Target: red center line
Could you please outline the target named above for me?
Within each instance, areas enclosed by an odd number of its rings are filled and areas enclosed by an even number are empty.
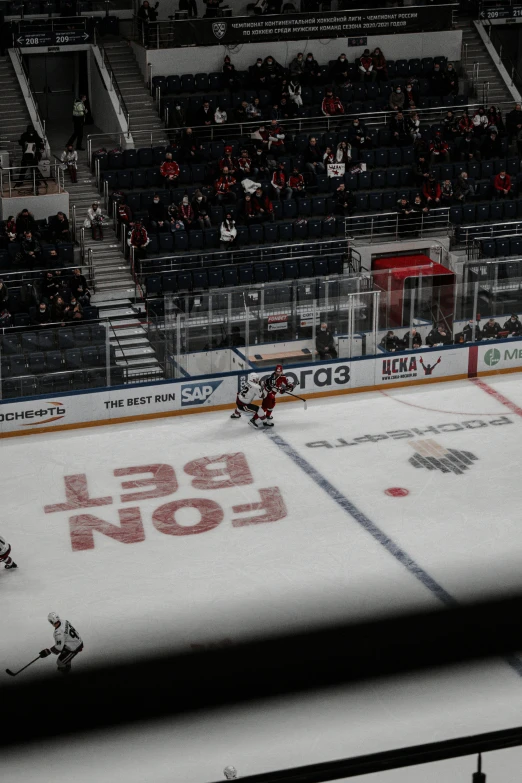
[[[471,379],[471,381],[485,392],[491,396],[510,410],[515,414],[522,417],[522,408],[517,405],[506,397],[501,393],[481,379],[476,378]]]
[[[420,405],[403,400],[380,389],[380,393],[392,400],[405,405],[428,411],[451,415],[478,416],[497,416],[499,412],[493,413],[481,413],[466,411],[449,411]]]

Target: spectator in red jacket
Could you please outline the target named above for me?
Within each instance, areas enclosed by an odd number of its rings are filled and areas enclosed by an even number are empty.
[[[300,172],[298,166],[294,166],[292,173],[290,174],[288,182],[289,186],[292,190],[294,197],[299,189],[304,189],[305,185],[304,177]]]
[[[219,161],[219,167],[222,172],[225,166],[228,168],[229,173],[233,176],[237,174],[238,168],[238,163],[237,159],[232,156],[233,149],[232,146],[227,145],[224,149],[224,155]]]
[[[509,176],[503,168],[496,176],[494,180],[494,184],[495,198],[502,199],[511,198],[512,194],[511,190],[512,188],[512,184],[510,174]]]
[[[273,205],[268,196],[264,194],[262,188],[258,187],[252,198],[253,207],[258,217],[265,221],[274,221]]]
[[[224,201],[235,203],[237,199],[236,193],[232,190],[232,186],[236,184],[236,181],[234,177],[229,174],[228,167],[225,166],[222,171],[220,177],[215,182],[215,188],[216,194],[215,198],[217,203],[221,205]]]
[[[272,120],[269,129],[269,149],[276,157],[285,154],[285,132],[277,120]]]
[[[285,200],[290,200],[292,197],[292,189],[289,185],[289,178],[285,171],[285,166],[283,162],[280,162],[277,169],[273,173],[271,183],[273,197],[278,201]]]
[[[161,164],[160,171],[161,175],[164,179],[165,184],[167,188],[174,188],[177,184],[180,171],[178,163],[173,160],[172,152],[166,152],[165,161]]]
[[[254,177],[258,174],[258,170],[253,163],[247,150],[243,149],[237,161],[238,167],[238,173],[241,178],[250,178]]]
[[[321,108],[323,115],[332,116],[344,115],[345,111],[342,103],[338,97],[334,95],[331,87],[327,87],[325,91],[325,95],[323,99]]]
[[[429,145],[430,157],[430,164],[449,163],[450,158],[449,153],[449,146],[446,141],[443,140],[440,132],[437,132]]]
[[[373,60],[371,55],[369,49],[365,49],[362,55],[359,60],[359,76],[360,80],[364,82],[369,81],[373,82],[376,78],[377,74],[374,68]]]
[[[441,186],[432,173],[423,184],[422,193],[424,200],[428,207],[440,206],[441,194]]]

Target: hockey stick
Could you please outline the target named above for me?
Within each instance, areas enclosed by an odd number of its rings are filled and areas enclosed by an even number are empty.
[[[307,401],[303,398],[290,392],[286,391],[286,394],[295,398],[299,400],[303,401],[304,405],[304,410],[307,410]]]
[[[35,662],[40,659],[40,656],[38,656],[18,671],[14,672],[9,669],[6,669],[6,673],[10,675],[11,676],[16,676],[22,672],[24,670],[30,666]]]

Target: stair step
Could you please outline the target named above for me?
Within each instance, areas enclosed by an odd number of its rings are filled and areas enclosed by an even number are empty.
[[[154,353],[154,349],[147,342],[147,345],[143,347],[142,346],[128,347],[124,346],[116,349],[116,358],[128,358],[145,357],[149,358]]]
[[[150,367],[150,369],[147,369],[147,375],[149,375],[160,378],[163,378],[163,373],[161,369],[158,364],[158,367]],[[141,374],[139,369],[135,368],[129,368],[127,371],[127,378],[130,379],[133,377],[137,377]]]
[[[133,358],[116,360],[116,365],[121,366],[126,366],[127,364],[135,367],[138,366],[148,367],[151,366],[159,366],[158,358],[139,357],[141,358]]]
[[[114,338],[121,340],[146,339],[146,334],[145,330],[141,327],[134,327],[132,328],[117,328],[113,329]]]
[[[100,317],[112,319],[113,318],[128,316],[136,317],[137,314],[135,310],[129,307],[114,308],[108,308],[100,307],[100,305],[96,305],[99,309]]]

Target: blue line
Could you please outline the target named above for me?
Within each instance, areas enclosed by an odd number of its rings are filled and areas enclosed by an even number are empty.
[[[295,449],[279,435],[267,433],[269,438],[333,500],[365,530],[414,577],[447,607],[455,607],[459,605],[457,600],[452,596],[411,557],[388,536],[344,495],[337,489]],[[522,678],[522,661],[516,655],[511,655],[504,658],[510,667]]]

